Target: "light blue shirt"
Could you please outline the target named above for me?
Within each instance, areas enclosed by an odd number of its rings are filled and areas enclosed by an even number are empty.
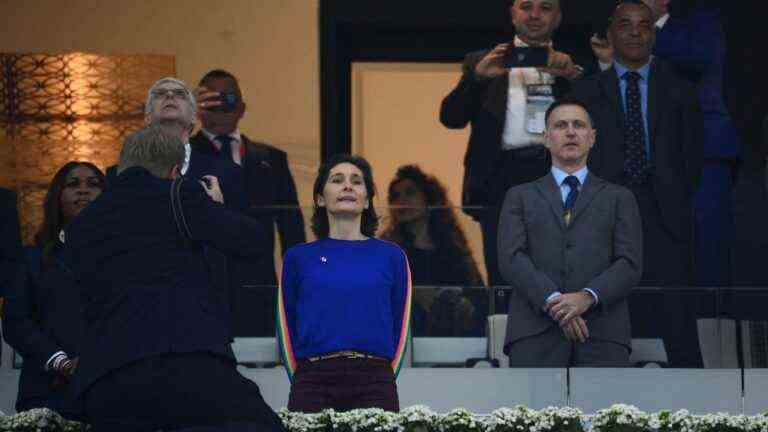
[[[583,188],[585,182],[589,171],[586,166],[576,171],[572,174],[569,174],[554,166],[551,166],[551,173],[560,189],[563,203],[565,203],[567,197],[571,190],[570,186],[564,183],[565,178],[571,175],[575,176],[579,181],[579,188]],[[562,295],[561,291],[555,291],[548,296],[546,300],[548,302]],[[591,294],[595,300],[595,304],[597,304],[599,300],[597,293],[589,287],[583,289]]]
[[[648,87],[651,62],[649,61],[646,65],[634,71],[640,74],[641,78],[638,83],[641,99],[641,108],[644,128],[646,155],[650,160],[650,142],[648,116]],[[631,70],[614,60],[613,66],[618,76],[623,109],[626,119],[627,107],[626,95],[627,85],[627,81],[622,78],[624,74]]]
[[[559,185],[561,192],[563,204],[566,201],[567,197],[571,190],[570,186],[564,183],[565,178],[571,175],[575,176],[579,181],[579,188],[583,187],[588,173],[588,169],[586,166],[578,170],[572,174],[569,174],[554,166],[551,167],[551,172],[556,182]]]

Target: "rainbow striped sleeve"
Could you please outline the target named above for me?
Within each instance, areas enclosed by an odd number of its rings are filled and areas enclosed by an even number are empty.
[[[292,382],[296,367],[296,362],[291,335],[291,319],[295,319],[295,300],[295,295],[294,291],[296,288],[293,284],[290,276],[294,270],[291,261],[288,260],[288,255],[287,253],[283,264],[282,275],[279,282],[276,306],[276,316],[281,358],[289,378]],[[288,295],[285,294],[287,289]]]
[[[397,277],[398,282],[394,289],[392,294],[393,302],[393,310],[395,310],[394,322],[395,326],[395,353],[393,358],[391,364],[395,377],[398,375],[404,359],[409,338],[412,296],[412,284],[410,268],[404,251],[398,247],[401,254],[401,260],[399,264],[399,269]]]

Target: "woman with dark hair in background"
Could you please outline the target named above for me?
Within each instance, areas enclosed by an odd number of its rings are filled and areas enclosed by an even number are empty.
[[[26,253],[27,268],[26,277],[11,285],[5,308],[4,327],[6,331],[6,340],[23,358],[16,408],[18,412],[36,408],[47,407],[67,417],[78,418],[80,410],[70,394],[69,382],[78,365],[78,348],[83,330],[79,304],[79,295],[75,282],[60,260],[60,254],[65,241],[64,228],[102,192],[105,180],[103,173],[93,163],[73,161],[64,165],[54,176],[43,203],[44,215],[43,223],[35,238],[36,246],[27,248]]]
[[[437,336],[476,336],[482,333],[485,315],[479,312],[487,309],[487,292],[478,293],[476,289],[484,283],[445,188],[435,176],[426,174],[416,165],[406,165],[399,168],[388,189],[388,200],[391,218],[381,237],[397,244],[404,249],[409,259],[415,285],[464,287],[469,289],[418,290],[416,296],[417,308],[431,312],[421,314],[414,310],[414,334]],[[474,302],[467,298],[475,298]]]
[[[395,380],[403,358],[408,334],[411,296],[410,272],[405,254],[394,244],[373,238],[379,222],[373,204],[375,189],[370,164],[360,157],[339,155],[321,166],[313,189],[314,209],[311,227],[319,240],[290,248],[285,255],[278,304],[278,324],[281,350],[285,366],[292,381],[288,409],[292,411],[317,412],[326,408],[341,410],[375,407],[398,412],[399,404]]]

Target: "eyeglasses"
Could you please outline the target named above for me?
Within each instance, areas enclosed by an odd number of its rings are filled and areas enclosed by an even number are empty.
[[[174,89],[156,89],[152,91],[153,97],[160,98],[170,97],[176,99],[186,99],[188,94],[187,90],[182,88],[176,88]]]

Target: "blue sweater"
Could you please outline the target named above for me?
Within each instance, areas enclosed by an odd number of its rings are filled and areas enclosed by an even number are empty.
[[[278,322],[282,355],[290,377],[295,370],[296,360],[342,350],[354,350],[391,359],[393,369],[398,372],[405,348],[409,324],[411,297],[410,272],[405,254],[400,248],[392,243],[372,238],[362,241],[349,241],[326,238],[314,242],[298,245],[288,250],[284,259],[278,307]]]

